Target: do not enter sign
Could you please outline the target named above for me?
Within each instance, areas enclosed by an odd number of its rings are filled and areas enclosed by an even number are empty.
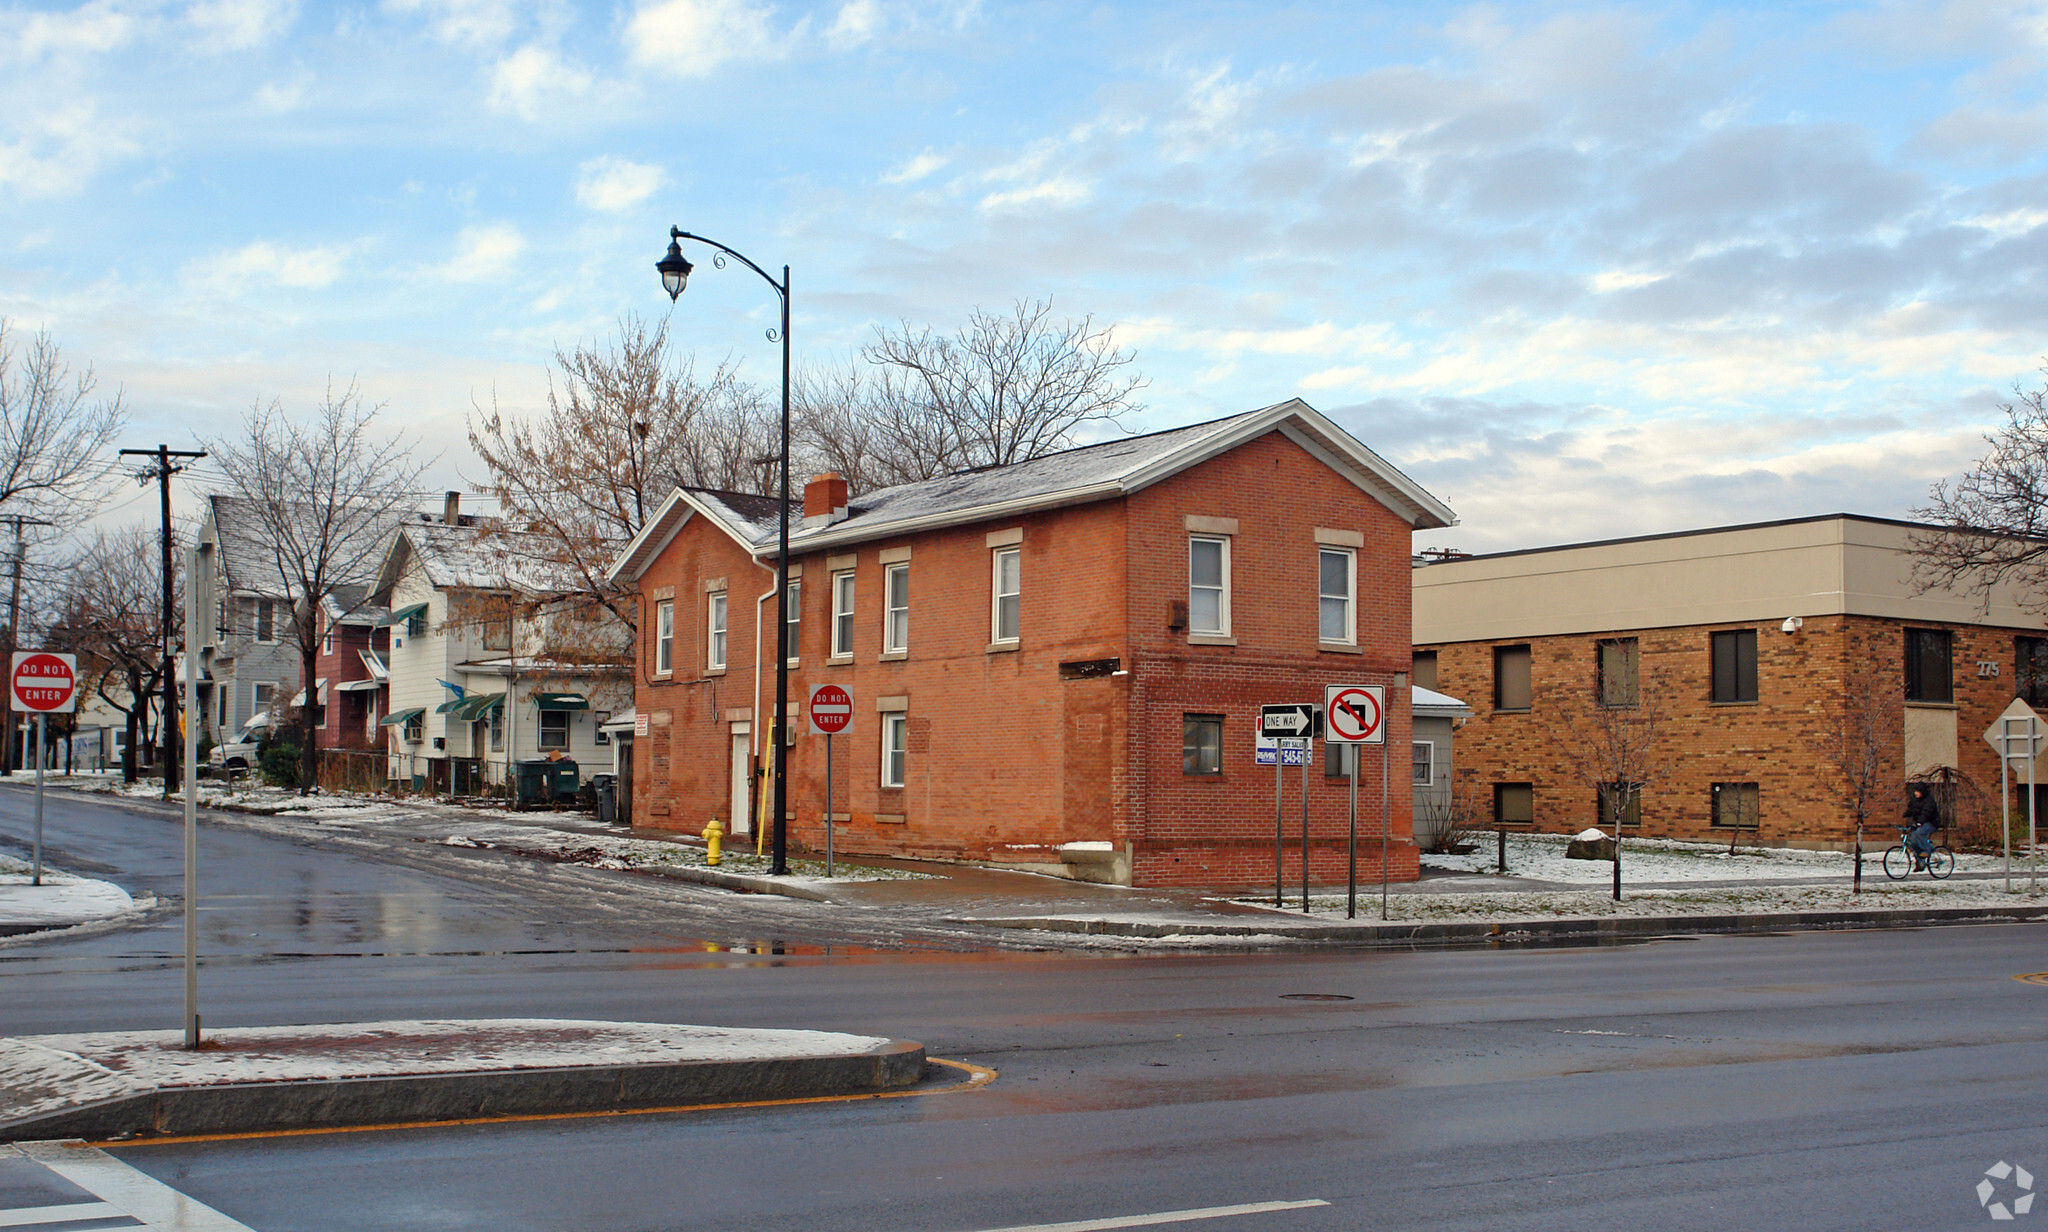
[[[853,711],[851,697],[845,689],[837,685],[825,684],[812,688],[806,708],[811,731],[815,734],[834,735],[841,733],[850,725]]]
[[[1381,744],[1385,741],[1384,718],[1384,688],[1380,686],[1349,686],[1332,685],[1326,687],[1325,724],[1326,738],[1333,742]]]
[[[45,652],[17,652],[13,656],[11,678],[11,709],[18,712],[47,713],[73,713],[76,708],[76,660],[74,655]]]

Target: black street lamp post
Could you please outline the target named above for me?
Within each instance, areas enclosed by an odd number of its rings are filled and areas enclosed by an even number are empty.
[[[780,283],[743,254],[716,241],[672,227],[667,254],[655,263],[673,303],[680,296],[694,267],[683,255],[678,242],[686,238],[715,248],[714,265],[723,268],[728,254],[756,273],[778,293],[781,311],[780,328],[768,335],[782,345],[782,384],[776,661],[776,685],[770,750],[773,761],[773,851],[771,873],[779,876],[787,873],[786,784],[787,756],[790,746],[787,732],[789,552],[790,368],[790,271],[785,264]]]

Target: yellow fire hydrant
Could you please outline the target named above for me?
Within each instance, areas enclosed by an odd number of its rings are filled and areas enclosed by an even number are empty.
[[[707,844],[706,864],[717,867],[721,862],[721,841],[726,831],[717,817],[713,815],[701,833]]]

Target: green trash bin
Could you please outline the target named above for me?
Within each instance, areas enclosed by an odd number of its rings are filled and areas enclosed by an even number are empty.
[[[544,760],[522,760],[515,766],[515,807],[524,808],[532,804],[545,804],[549,802],[549,788],[552,764]]]
[[[578,762],[566,758],[549,764],[552,768],[551,782],[552,798],[557,801],[574,799],[580,791],[580,773]]]

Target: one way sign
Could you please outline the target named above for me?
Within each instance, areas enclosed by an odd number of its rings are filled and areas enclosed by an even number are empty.
[[[1321,711],[1314,703],[1262,706],[1260,735],[1267,737],[1320,737],[1322,733]]]

